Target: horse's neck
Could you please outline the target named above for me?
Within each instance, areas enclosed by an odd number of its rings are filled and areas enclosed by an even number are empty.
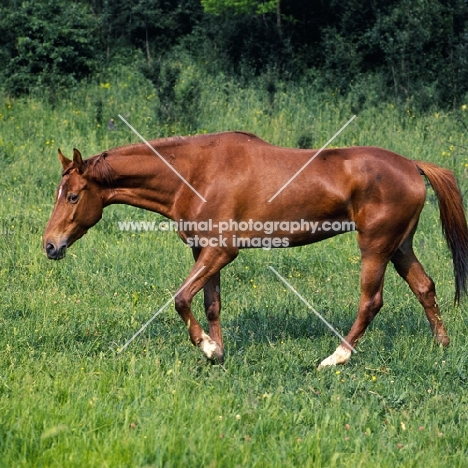
[[[122,155],[118,154],[110,156],[107,160],[115,176],[115,180],[111,189],[107,190],[107,198],[104,205],[115,204],[126,204],[156,212],[173,219],[174,203],[181,186],[182,182],[161,158],[155,154],[148,148],[137,146],[134,153]],[[171,154],[174,153],[171,148]]]

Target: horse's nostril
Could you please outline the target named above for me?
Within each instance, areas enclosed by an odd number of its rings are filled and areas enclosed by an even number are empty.
[[[67,246],[65,242],[64,244],[57,246],[51,242],[47,242],[45,245],[45,250],[48,258],[54,260],[59,260],[65,257]]]
[[[59,246],[61,247],[56,247],[53,243],[49,242],[45,244],[45,249],[47,256],[49,259],[58,260],[62,259],[65,255],[66,251],[66,244]]]
[[[47,243],[45,248],[46,252],[49,257],[53,257],[56,252],[55,246],[51,243]]]

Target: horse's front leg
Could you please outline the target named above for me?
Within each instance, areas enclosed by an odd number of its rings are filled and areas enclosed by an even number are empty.
[[[215,247],[207,247],[193,252],[196,262],[187,278],[181,286],[181,291],[175,299],[175,308],[188,328],[191,342],[200,348],[208,359],[222,361],[223,357],[223,346],[219,316],[220,310],[220,270],[237,256],[237,249],[228,250]],[[205,333],[199,323],[195,318],[191,309],[192,298],[204,287],[205,297],[205,309],[209,324],[209,335]]]
[[[205,312],[209,326],[209,336],[212,341],[214,341],[221,352],[217,353],[222,356],[217,356],[217,359],[222,359],[224,352],[221,326],[220,319],[221,302],[220,295],[220,272],[218,271],[204,284],[204,302]],[[192,250],[195,261],[197,261],[200,255],[201,249],[199,248],[193,248]]]
[[[217,272],[208,280],[204,287],[204,301],[205,311],[209,326],[209,336],[218,346],[221,351],[221,358],[223,354],[223,343],[220,319],[221,302],[220,297],[220,272]]]

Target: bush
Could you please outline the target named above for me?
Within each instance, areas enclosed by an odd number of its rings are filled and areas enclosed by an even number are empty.
[[[33,89],[46,87],[52,90],[57,87],[67,87],[94,72],[99,61],[99,49],[96,34],[98,22],[85,5],[61,0],[49,0],[45,2],[26,1],[19,4],[10,4],[0,8],[0,43],[5,66],[4,70],[6,91],[14,95],[26,93]]]

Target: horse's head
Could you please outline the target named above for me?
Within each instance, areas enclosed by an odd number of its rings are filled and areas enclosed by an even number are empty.
[[[83,160],[79,151],[74,148],[73,161],[66,158],[58,149],[58,156],[63,168],[62,179],[56,193],[55,205],[43,236],[43,246],[49,259],[59,260],[65,256],[66,249],[85,234],[87,230],[97,223],[101,218],[103,209],[100,186],[88,175],[88,165]]]

